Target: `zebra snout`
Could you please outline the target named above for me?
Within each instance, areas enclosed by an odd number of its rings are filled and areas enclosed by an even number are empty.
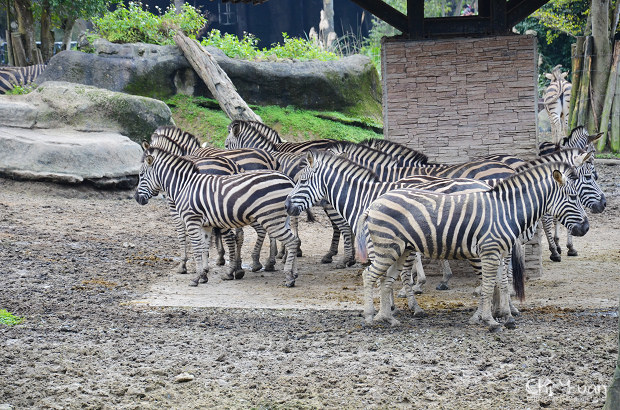
[[[588,232],[589,228],[589,223],[587,218],[585,218],[581,223],[577,224],[574,225],[571,230],[571,234],[574,236],[583,236]]]
[[[606,207],[606,199],[604,195],[602,195],[601,200],[590,208],[591,212],[594,213],[602,213]]]
[[[135,200],[141,205],[145,205],[148,203],[149,199],[149,198],[143,195],[140,195],[137,191],[134,196]]]
[[[301,212],[301,211],[300,207],[293,205],[291,200],[288,196],[285,201],[285,206],[287,213],[291,216],[299,216]]]

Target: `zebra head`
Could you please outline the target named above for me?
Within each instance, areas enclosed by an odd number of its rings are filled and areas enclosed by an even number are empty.
[[[146,205],[151,197],[159,195],[160,187],[153,169],[154,157],[145,151],[145,157],[140,168],[138,185],[134,196],[136,201],[141,205]]]
[[[249,121],[236,120],[230,123],[228,129],[229,133],[225,141],[225,148],[228,149],[253,148],[263,149],[269,151],[276,151],[276,143],[262,133],[263,128],[260,128]],[[264,125],[264,129],[269,128]]]
[[[306,159],[307,166],[299,173],[298,180],[294,188],[288,195],[285,202],[285,206],[288,214],[292,216],[297,216],[303,211],[311,207],[320,201],[325,197],[326,193],[325,185],[320,182],[319,165],[314,152],[308,152]]]
[[[579,198],[576,186],[576,182],[577,176],[574,168],[567,166],[553,170],[553,180],[559,187],[552,196],[547,206],[547,213],[557,217],[559,222],[564,225],[571,234],[575,236],[583,236],[589,231],[589,222],[583,206]]]
[[[575,183],[579,198],[584,207],[594,213],[602,213],[606,206],[606,200],[605,196],[596,180],[598,179],[594,165],[591,161],[586,161],[580,166],[576,168],[577,176]]]

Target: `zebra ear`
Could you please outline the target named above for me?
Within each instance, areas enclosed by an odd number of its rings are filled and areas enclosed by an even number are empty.
[[[144,151],[147,151],[145,150],[149,149],[150,145],[148,141],[147,140],[143,140],[141,145]]]
[[[148,166],[152,166],[152,165],[154,161],[154,157],[150,155],[148,155],[145,159],[145,161]]]
[[[312,153],[310,152],[308,152],[306,158],[307,163],[311,168],[314,164],[314,158]]]
[[[603,134],[602,132],[594,135],[588,135],[588,142],[590,143],[594,143],[598,141],[601,137]]]
[[[563,173],[558,170],[554,170],[553,173],[553,177],[556,182],[561,186],[565,185],[566,179]]]
[[[568,72],[563,72],[561,75],[562,79],[566,79],[567,75],[568,77]]]
[[[549,73],[545,73],[545,77],[550,80],[553,80],[554,78],[553,74]]]

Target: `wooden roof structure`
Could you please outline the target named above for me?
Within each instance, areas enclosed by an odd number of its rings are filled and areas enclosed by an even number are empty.
[[[451,37],[478,35],[508,34],[512,27],[548,2],[550,0],[478,0],[478,15],[434,18],[424,18],[424,0],[407,0],[407,16],[381,0],[351,0],[372,14],[401,31],[404,37],[412,39]],[[260,4],[269,0],[222,0],[223,2]]]

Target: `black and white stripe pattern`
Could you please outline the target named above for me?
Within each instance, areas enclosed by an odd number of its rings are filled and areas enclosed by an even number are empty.
[[[160,150],[150,148],[145,151],[143,164],[140,173],[140,179],[135,196],[137,202],[144,206],[151,197],[163,190],[175,204],[178,213],[185,225],[193,247],[197,276],[193,281],[194,285],[207,281],[208,265],[208,248],[204,240],[203,229],[208,232],[214,228],[231,229],[238,228],[257,222],[265,228],[272,238],[278,239],[284,243],[288,251],[284,269],[286,276],[285,286],[294,286],[296,274],[296,251],[299,242],[288,226],[284,203],[286,196],[293,186],[292,181],[281,173],[269,171],[259,171],[227,176],[209,175],[200,173],[196,165],[187,158],[175,156]]]
[[[499,323],[492,317],[491,304],[495,280],[502,257],[510,250],[520,236],[546,213],[554,215],[576,235],[584,235],[589,228],[587,217],[570,179],[576,178],[570,166],[563,163],[551,163],[529,169],[504,180],[488,191],[464,194],[440,194],[411,189],[401,189],[390,191],[374,201],[360,219],[357,232],[360,237],[358,244],[362,252],[366,242],[364,236],[367,231],[374,248],[375,256],[363,274],[365,294],[365,318],[371,322],[374,311],[372,300],[372,289],[378,278],[387,277],[383,282],[381,292],[381,308],[376,318],[396,323],[391,312],[390,296],[395,275],[411,251],[419,251],[428,257],[440,259],[466,259],[480,264],[482,275],[482,293],[480,303],[479,318],[492,329],[499,328]],[[508,327],[515,324],[509,309],[505,314]]]
[[[561,73],[560,65],[553,68],[552,73],[546,73],[545,76],[550,80],[550,84],[545,90],[543,97],[544,105],[550,119],[552,134],[553,143],[558,143],[562,138],[566,136],[568,129],[568,119],[572,85],[566,79],[568,72]]]
[[[39,64],[25,67],[0,67],[0,95],[3,94],[17,86],[24,86],[35,82],[37,77],[45,70],[46,66],[45,64]]]
[[[550,154],[562,148],[578,148],[590,152],[595,152],[595,148],[594,144],[599,140],[603,133],[599,133],[591,135],[589,134],[584,126],[579,126],[572,130],[569,136],[565,137],[558,143],[544,142],[539,145],[539,156]]]

